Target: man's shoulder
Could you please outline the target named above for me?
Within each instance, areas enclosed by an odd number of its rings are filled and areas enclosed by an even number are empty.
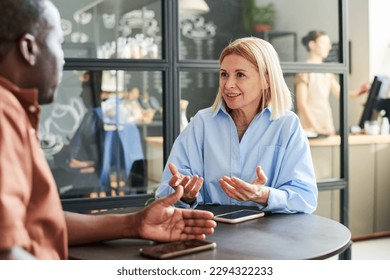
[[[28,118],[25,111],[23,107],[19,102],[19,101],[13,94],[13,93],[4,88],[5,87],[0,86],[0,129],[5,133],[9,134],[14,134],[10,132],[13,131],[19,135],[23,135],[28,130],[29,126]]]
[[[3,112],[19,114],[19,118],[22,112],[24,112],[23,108],[16,97],[15,97],[13,93],[8,90],[0,85],[0,108]]]

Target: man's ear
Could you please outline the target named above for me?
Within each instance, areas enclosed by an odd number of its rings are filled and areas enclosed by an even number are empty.
[[[34,66],[36,62],[37,51],[38,49],[36,39],[32,34],[27,33],[22,36],[19,40],[19,47],[22,55],[25,60],[29,65]]]

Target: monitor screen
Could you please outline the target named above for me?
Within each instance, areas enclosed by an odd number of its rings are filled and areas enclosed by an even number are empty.
[[[360,128],[364,128],[364,123],[369,120],[373,120],[377,118],[377,114],[380,109],[378,105],[380,100],[386,100],[387,98],[390,81],[389,77],[384,75],[379,76],[375,76],[370,88],[369,92],[359,124]],[[387,116],[390,112],[390,107],[389,110],[385,110]]]

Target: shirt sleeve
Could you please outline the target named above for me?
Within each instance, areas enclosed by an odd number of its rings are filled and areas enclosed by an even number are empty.
[[[29,249],[30,239],[25,226],[25,220],[27,208],[26,204],[28,203],[31,191],[28,186],[29,186],[31,171],[28,167],[28,154],[26,146],[28,146],[26,142],[28,129],[23,129],[23,122],[18,120],[19,116],[10,113],[14,112],[3,107],[5,105],[0,102],[0,237],[0,249],[4,249],[8,250],[14,246],[18,246]]]
[[[293,118],[294,120],[293,125],[288,125],[291,130],[285,132],[291,135],[288,139],[283,157],[277,171],[278,175],[277,178],[270,187],[270,193],[267,206],[262,211],[270,211],[276,213],[295,213],[297,212],[310,213],[314,212],[317,206],[318,191],[316,181],[308,140],[304,135],[301,127],[297,118]]]
[[[171,163],[175,164],[181,174],[190,176],[191,177],[196,175],[200,177],[204,177],[203,170],[203,155],[202,150],[203,133],[201,127],[202,127],[200,119],[195,116],[184,130],[177,138],[171,150],[167,163]],[[156,192],[156,198],[157,198],[171,194],[175,190],[169,185],[169,181],[172,177],[172,175],[167,165],[166,165],[163,172],[161,185],[158,188]],[[176,206],[184,208],[194,208],[199,204],[203,204],[202,188],[196,201],[190,205],[180,200],[176,205]]]

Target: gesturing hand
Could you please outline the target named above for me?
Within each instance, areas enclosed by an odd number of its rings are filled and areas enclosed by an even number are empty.
[[[236,177],[230,177],[226,176],[222,177],[219,181],[221,187],[227,195],[231,198],[241,201],[253,201],[261,204],[266,205],[268,200],[269,194],[269,189],[265,185],[267,181],[267,178],[259,165],[256,169],[257,178],[250,183],[248,183]]]
[[[171,205],[177,202],[183,194],[183,187],[179,185],[175,189],[177,190],[167,197],[161,198],[155,201],[139,213],[138,227],[138,234],[141,238],[164,242],[177,240],[190,239],[204,239],[206,234],[212,234],[216,225],[215,221],[212,220],[214,214],[208,211],[185,209],[176,208]]]
[[[184,187],[184,192],[182,197],[181,200],[189,204],[195,201],[203,184],[204,180],[203,178],[196,175],[191,178],[180,173],[177,168],[173,163],[169,163],[168,166],[172,175],[172,177],[168,182],[171,187],[175,189],[180,185]]]

